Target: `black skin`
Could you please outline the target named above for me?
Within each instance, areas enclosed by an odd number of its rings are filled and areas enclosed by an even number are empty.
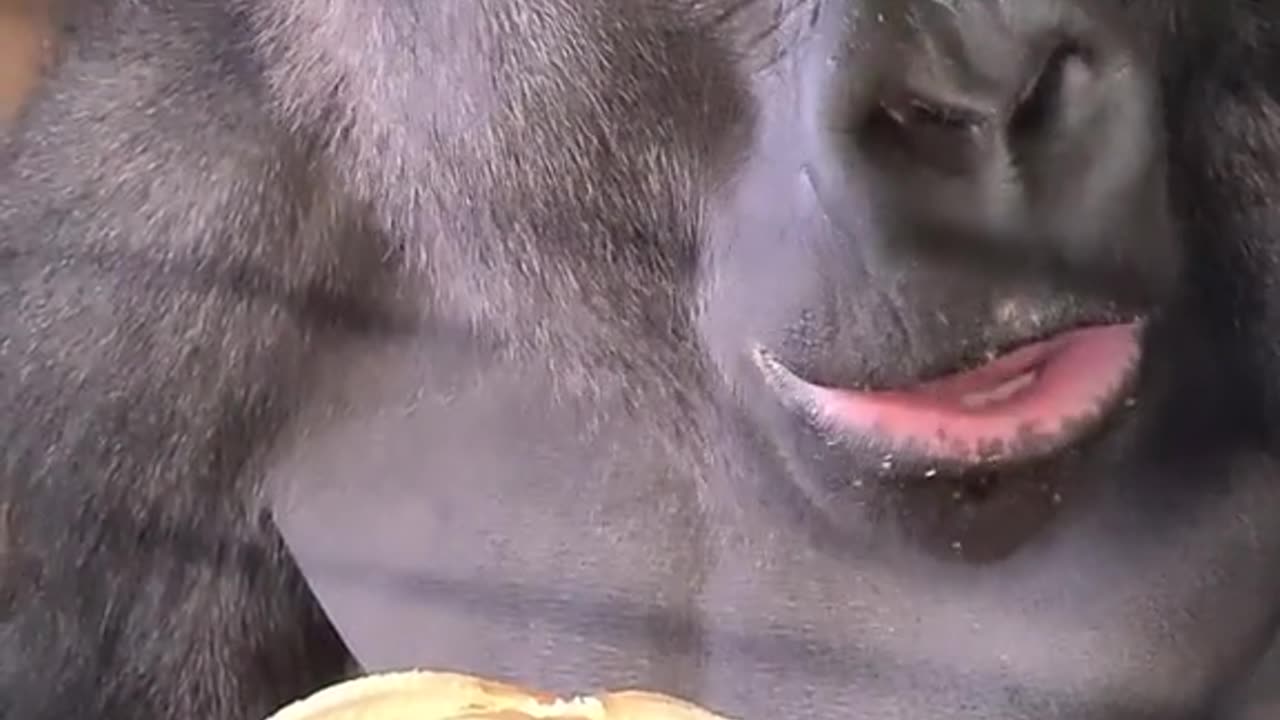
[[[437,0],[80,0],[66,3],[57,62],[8,135],[0,162],[0,509],[0,719],[255,720],[308,691],[359,671],[333,620],[367,669],[417,664],[463,669],[564,691],[638,685],[678,694],[744,720],[772,718],[1241,718],[1264,709],[1275,680],[1253,674],[1280,621],[1280,489],[1275,468],[1280,199],[1280,5],[1246,0]],[[827,444],[784,407],[751,360],[760,342],[808,380],[855,386],[897,386],[1060,326],[1136,314],[1150,318],[1135,402],[1070,451],[1028,465],[922,476],[909,464],[883,472],[870,444]],[[397,617],[359,609],[395,605],[393,582],[324,594],[335,564],[369,576],[382,557],[408,593]],[[314,568],[327,616],[293,560]],[[1016,181],[984,174],[1018,164]]]

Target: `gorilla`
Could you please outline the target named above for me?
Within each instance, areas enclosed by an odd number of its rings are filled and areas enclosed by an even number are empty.
[[[64,0],[46,76],[4,133],[0,167],[0,719],[256,720],[311,690],[360,672],[421,665],[474,672],[563,692],[636,686],[677,694],[737,719],[1247,719],[1280,711],[1274,643],[1280,619],[1280,247],[1280,4],[1234,0]]]

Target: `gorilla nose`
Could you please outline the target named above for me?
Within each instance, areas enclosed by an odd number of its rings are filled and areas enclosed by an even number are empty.
[[[946,172],[961,173],[980,164],[987,154],[1011,154],[1020,146],[1049,142],[1083,129],[1071,120],[1087,115],[1088,105],[1098,99],[1090,86],[1095,81],[1082,48],[1067,40],[1040,52],[1006,52],[1008,65],[981,69],[971,57],[937,57],[914,55],[904,61],[902,74],[886,82],[861,128],[866,151],[898,151],[900,160],[924,165]]]
[[[807,169],[825,211],[864,246],[946,255],[984,269],[1034,266],[1038,272],[1065,271],[1077,282],[1103,282],[1122,295],[1137,291],[1144,300],[1171,286],[1178,259],[1169,231],[1155,78],[1134,38],[1123,36],[1103,13],[1115,10],[1088,0],[953,0],[861,0],[823,4],[815,19],[815,62],[805,65],[804,81],[811,92],[805,110],[818,143]]]

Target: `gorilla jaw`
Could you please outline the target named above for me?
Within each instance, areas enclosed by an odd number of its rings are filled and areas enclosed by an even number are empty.
[[[863,391],[812,384],[800,378],[762,348],[756,357],[768,380],[787,404],[802,411],[829,434],[859,436],[893,452],[925,462],[960,465],[1028,460],[1065,448],[1102,423],[1121,401],[1134,380],[1141,355],[1141,320],[1073,329],[1017,348],[981,365],[903,388]]]

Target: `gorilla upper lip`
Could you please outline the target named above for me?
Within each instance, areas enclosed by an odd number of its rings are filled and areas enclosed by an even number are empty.
[[[858,390],[826,386],[805,381],[762,347],[756,351],[757,362],[773,386],[780,391],[786,401],[804,411],[823,431],[870,441],[888,453],[934,463],[967,466],[1029,459],[1064,449],[1102,422],[1120,404],[1131,386],[1141,354],[1142,319],[1073,327],[1040,339],[1027,341],[979,365],[901,388]]]

